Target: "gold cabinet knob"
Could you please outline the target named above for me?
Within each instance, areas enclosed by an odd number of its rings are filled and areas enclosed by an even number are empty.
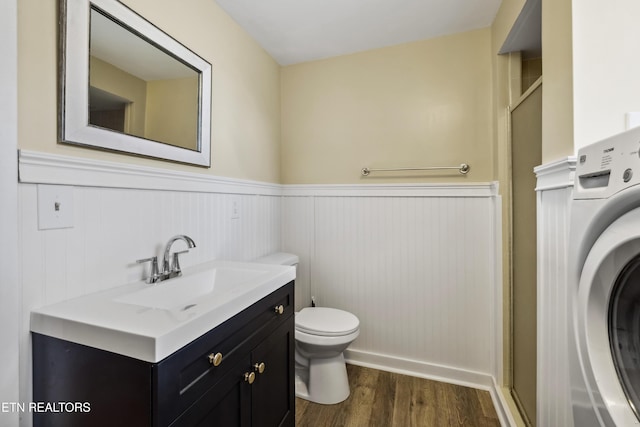
[[[275,307],[275,312],[280,315],[282,315],[284,311],[284,307],[283,305],[279,305]]]
[[[265,364],[264,362],[259,362],[261,363],[256,363],[254,366],[254,371],[259,372],[257,373],[262,374],[265,370],[266,365]]]
[[[250,384],[253,384],[254,381],[256,376],[254,372],[246,372],[244,375],[244,380]]]
[[[208,359],[209,359],[209,363],[216,367],[220,365],[222,361],[223,357],[223,355],[222,354],[218,352],[219,353],[213,353],[209,354]]]

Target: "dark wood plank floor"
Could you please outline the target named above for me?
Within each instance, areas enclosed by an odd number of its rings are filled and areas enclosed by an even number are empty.
[[[500,426],[489,392],[475,389],[351,365],[347,365],[351,394],[347,401],[334,405],[321,405],[296,398],[296,427],[331,427],[344,426],[381,427],[466,426],[477,427]]]

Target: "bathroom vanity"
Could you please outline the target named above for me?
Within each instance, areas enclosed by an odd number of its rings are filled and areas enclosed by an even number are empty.
[[[73,315],[67,314],[66,329],[55,316],[54,311],[73,312],[73,307],[91,304],[86,298],[63,303],[61,307],[45,308],[32,314],[33,360],[33,401],[58,404],[59,412],[37,412],[33,414],[34,426],[105,426],[124,425],[147,426],[194,426],[205,425],[228,426],[294,426],[294,281],[288,279],[296,273],[278,274],[278,279],[265,280],[249,294],[270,292],[218,324],[212,319],[213,327],[165,357],[156,349],[140,358],[78,342],[93,334],[104,335],[106,341],[119,341],[117,331],[97,330],[94,325],[85,325],[74,332]],[[198,297],[194,308],[188,304],[180,311],[201,308],[200,314],[174,322],[189,330],[198,319],[224,307],[224,300],[234,300],[233,307],[239,307],[237,291],[228,296],[221,295],[215,304],[207,306],[207,295]],[[167,309],[141,310],[138,305],[134,311],[149,318],[178,315]],[[95,300],[107,299],[117,306],[122,297],[114,297],[118,291],[104,294]],[[66,411],[64,402],[72,402],[78,410]],[[64,329],[71,330],[72,339],[63,339]],[[121,338],[135,342],[136,338],[129,332]],[[177,281],[176,286],[183,285],[188,293],[189,286]],[[132,304],[123,304],[124,308],[136,307]],[[154,341],[161,344],[160,336],[156,336]],[[284,285],[278,283],[284,279],[288,281]]]

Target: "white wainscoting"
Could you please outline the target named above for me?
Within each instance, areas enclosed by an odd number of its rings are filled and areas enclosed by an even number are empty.
[[[567,286],[567,271],[570,206],[575,168],[575,158],[568,158],[536,168],[537,180],[538,279],[537,304],[537,423],[541,426],[573,426],[570,401],[567,317],[569,290]]]
[[[501,305],[499,270],[499,197],[494,184],[476,185],[415,185],[287,186],[284,190],[283,211],[287,221],[283,229],[283,249],[301,255],[301,268],[308,283],[308,292],[301,304],[308,306],[313,295],[318,305],[345,309],[357,315],[361,322],[361,334],[347,352],[347,359],[355,363],[489,389],[493,387],[497,372],[501,324],[498,315]]]
[[[354,363],[491,390],[501,420],[505,420],[505,409],[497,396],[495,380],[501,370],[502,355],[500,198],[495,184],[284,186],[231,179],[30,152],[20,152],[19,221],[21,276],[20,399],[27,402],[31,400],[31,352],[29,334],[29,313],[32,308],[141,279],[144,270],[134,260],[160,253],[166,240],[174,234],[188,234],[198,245],[182,261],[184,267],[217,258],[247,261],[279,249],[300,255],[296,293],[296,308],[308,306],[313,295],[320,305],[347,309],[361,319],[361,335],[346,356]],[[48,184],[73,185],[74,205],[74,228],[40,231],[37,225],[37,187]],[[231,219],[234,202],[239,207],[240,219]],[[29,426],[31,420],[23,420],[22,425]]]
[[[166,178],[153,179],[156,174],[163,175],[161,170],[126,169],[121,165],[21,152],[19,195],[19,232],[21,261],[20,382],[20,402],[31,402],[31,351],[29,331],[30,310],[36,307],[125,284],[142,278],[145,268],[135,260],[161,254],[166,241],[173,235],[186,234],[193,238],[198,246],[180,258],[183,268],[213,259],[248,260],[279,250],[281,246],[281,186],[213,178],[195,174],[181,173],[178,178],[183,191],[166,188]],[[38,230],[37,197],[38,182],[73,185],[74,228],[51,230]],[[239,218],[231,219],[234,203],[238,208]],[[69,172],[70,163],[75,165],[75,179]],[[30,417],[25,417],[22,426],[31,426]],[[181,247],[182,242],[176,242],[176,249]]]

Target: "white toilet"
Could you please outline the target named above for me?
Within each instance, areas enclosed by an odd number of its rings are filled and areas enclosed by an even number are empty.
[[[350,392],[345,362],[343,352],[359,335],[359,319],[351,313],[341,310],[323,307],[307,307],[295,313],[295,324],[296,396],[314,402],[324,404],[335,404],[343,401],[348,398]],[[298,262],[298,256],[284,253],[275,253],[256,260],[253,262],[297,266]]]

